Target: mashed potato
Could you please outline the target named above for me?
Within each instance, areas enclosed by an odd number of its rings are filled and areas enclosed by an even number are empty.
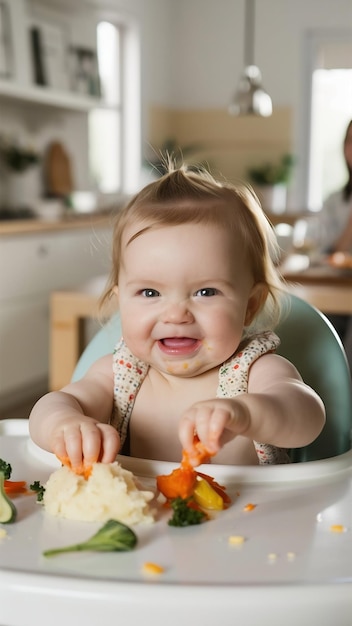
[[[132,472],[123,469],[117,461],[111,464],[97,463],[93,464],[92,473],[87,481],[81,476],[76,475],[69,467],[63,467],[53,473],[46,484],[43,502],[46,511],[51,515],[79,521],[99,521],[104,522],[112,518],[128,525],[143,523],[152,523],[154,519],[153,513],[148,504],[154,496],[153,492],[139,490],[137,486]]]

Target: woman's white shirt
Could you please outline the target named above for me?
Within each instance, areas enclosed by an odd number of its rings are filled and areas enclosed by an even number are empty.
[[[331,193],[324,202],[321,214],[321,249],[325,252],[329,252],[333,248],[336,241],[339,238],[346,226],[352,209],[352,201],[351,197],[348,201],[344,200],[342,190]]]

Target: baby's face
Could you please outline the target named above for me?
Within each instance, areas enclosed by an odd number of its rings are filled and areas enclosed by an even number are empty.
[[[189,224],[152,228],[132,237],[144,228],[140,223],[127,231],[122,241],[122,261],[119,279],[118,296],[124,338],[132,353],[163,373],[183,377],[192,377],[218,366],[233,354],[241,339],[244,325],[251,321],[250,317],[258,301],[260,288],[253,286],[253,279],[240,242],[235,247],[227,229],[213,225]]]

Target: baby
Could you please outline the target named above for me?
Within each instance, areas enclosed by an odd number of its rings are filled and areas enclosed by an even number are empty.
[[[325,422],[324,404],[314,391],[304,384],[294,365],[274,353],[280,341],[273,331],[280,317],[283,286],[276,268],[277,246],[273,232],[256,198],[248,189],[217,181],[208,172],[196,173],[182,166],[143,188],[117,216],[113,239],[112,269],[109,286],[103,300],[114,297],[118,304],[123,335],[113,354],[99,359],[82,379],[40,399],[32,410],[29,423],[31,437],[39,446],[69,460],[74,468],[97,461],[113,462],[118,452],[138,457],[178,462],[183,448],[192,454],[195,433],[217,463],[246,465],[290,462],[286,449],[307,445],[319,435]]]

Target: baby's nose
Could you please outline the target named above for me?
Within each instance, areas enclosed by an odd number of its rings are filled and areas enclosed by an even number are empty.
[[[170,323],[189,323],[193,322],[194,318],[192,312],[191,312],[187,302],[183,301],[174,301],[168,303],[165,308],[163,315],[163,321]]]

